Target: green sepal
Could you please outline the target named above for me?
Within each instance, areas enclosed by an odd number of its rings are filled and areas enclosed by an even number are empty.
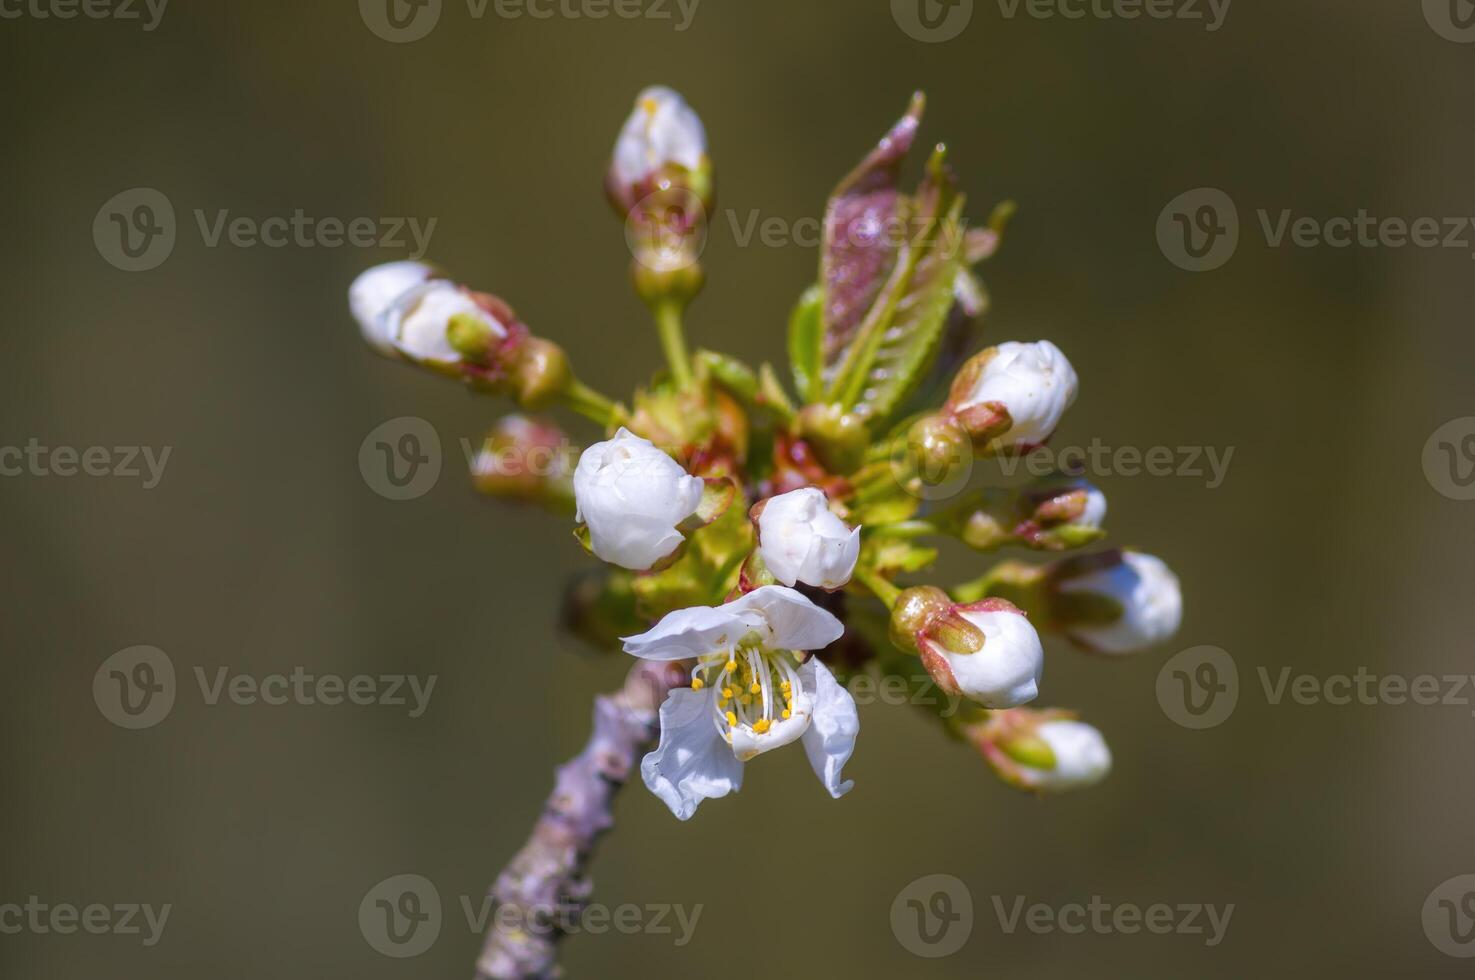
[[[823,315],[824,292],[821,286],[817,285],[807,290],[801,297],[790,317],[788,343],[790,362],[795,384],[802,400],[808,404],[822,401],[824,396],[823,363],[824,330]]]

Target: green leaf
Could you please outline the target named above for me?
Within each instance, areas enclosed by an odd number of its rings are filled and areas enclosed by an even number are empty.
[[[824,293],[822,287],[815,285],[805,292],[791,315],[789,330],[789,353],[794,380],[801,397],[807,404],[817,403],[823,399],[823,348],[824,336],[823,311]]]

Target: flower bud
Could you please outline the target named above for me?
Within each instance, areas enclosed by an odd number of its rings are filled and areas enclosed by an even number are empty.
[[[939,525],[955,534],[976,551],[991,551],[1010,544],[1038,550],[1059,551],[1088,544],[1104,536],[1101,529],[1106,513],[1106,500],[1101,491],[1083,480],[1074,479],[1063,482],[1054,480],[1017,490],[986,490],[970,495],[949,511],[935,519]]]
[[[413,261],[397,261],[375,266],[361,273],[350,286],[349,295],[350,309],[366,341],[380,353],[392,356],[396,354],[389,323],[389,313],[396,305],[398,300],[413,289],[438,276],[437,271],[429,264]]]
[[[535,411],[545,408],[567,389],[573,377],[566,353],[559,345],[542,338],[529,336],[518,346],[511,377],[518,404],[527,409]]]
[[[406,358],[431,367],[452,368],[464,362],[485,359],[494,345],[508,336],[508,325],[500,320],[480,302],[478,296],[460,286],[445,280],[433,280],[402,295],[388,314],[391,342]]]
[[[1178,631],[1183,613],[1180,581],[1162,560],[1150,555],[1131,551],[1114,551],[1059,563],[1050,570],[1052,625],[1064,631],[1072,640],[1092,651],[1116,654],[1131,653],[1165,641]]]
[[[924,483],[931,486],[942,486],[959,474],[966,474],[966,468],[971,466],[972,449],[969,434],[952,415],[944,413],[925,417],[914,424],[907,433],[907,448],[910,459]]]
[[[811,445],[822,464],[832,472],[843,475],[854,473],[864,462],[870,439],[861,416],[846,412],[836,404],[816,404],[805,407],[798,415],[796,432]]]
[[[853,575],[860,549],[860,528],[851,529],[829,509],[828,499],[823,491],[810,487],[767,499],[754,507],[752,513],[758,529],[760,553],[768,571],[783,585],[793,587],[798,582],[829,591],[841,589]]]
[[[1078,393],[1078,375],[1058,347],[1046,340],[1030,344],[1011,342],[986,350],[971,360],[956,377],[946,409],[960,420],[979,450],[995,452],[1027,451],[1047,442]]]
[[[702,505],[705,486],[703,480],[689,475],[678,463],[651,443],[622,428],[614,439],[588,447],[581,456],[574,474],[577,517],[588,529],[590,550],[603,561],[636,571],[644,571],[675,552],[685,538],[677,527],[698,512]]]
[[[706,131],[699,116],[678,93],[667,87],[653,86],[640,93],[633,111],[618,136],[607,180],[607,191],[621,218],[626,218],[633,207],[650,193],[664,186],[678,186],[694,193],[706,209],[711,203],[712,166],[707,153]]]
[[[1069,712],[1017,709],[998,713],[992,718],[966,732],[998,775],[1006,782],[1018,788],[1043,793],[1053,793],[1088,787],[1100,782],[1109,774],[1112,764],[1111,752],[1099,730],[1078,720]]]
[[[1035,699],[1043,670],[1043,649],[1037,633],[1023,613],[1008,601],[993,598],[969,605],[952,605],[939,589],[925,588],[904,591],[893,608],[891,627],[893,640],[904,649],[915,648],[933,679],[948,694],[965,696],[989,708],[1011,708]]]
[[[565,504],[572,501],[572,448],[564,431],[550,420],[511,414],[500,420],[486,438],[471,465],[472,477],[479,491],[490,495],[542,503]]]

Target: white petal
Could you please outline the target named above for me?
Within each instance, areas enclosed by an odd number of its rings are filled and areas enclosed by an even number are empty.
[[[449,343],[448,332],[452,318],[458,315],[470,316],[480,320],[498,337],[506,337],[506,328],[478,305],[468,293],[454,284],[443,280],[435,280],[413,290],[401,298],[389,317],[395,346],[415,360],[443,364],[459,363],[462,355]]]
[[[646,660],[663,661],[692,659],[731,648],[754,626],[729,605],[719,607],[694,607],[675,611],[662,618],[651,630],[637,636],[624,638],[624,651]]]
[[[823,649],[844,636],[844,626],[835,616],[817,606],[801,593],[783,586],[764,586],[729,604],[727,608],[738,614],[754,611],[761,613],[771,632],[769,644],[770,648],[800,651],[811,651]]]
[[[1131,653],[1162,642],[1172,637],[1181,625],[1182,611],[1181,587],[1178,578],[1162,560],[1154,556],[1136,552],[1124,552],[1121,563],[1063,583],[1060,591],[1070,593],[1093,593],[1110,597],[1123,606],[1123,616],[1114,623],[1102,626],[1080,627],[1071,630],[1071,635],[1093,649],[1108,653]]]
[[[1004,443],[1017,446],[1032,446],[1042,444],[1050,437],[1077,396],[1079,388],[1078,377],[1073,367],[1056,345],[1047,340],[1034,343],[1008,342],[998,345],[967,398],[956,407],[961,409],[984,403],[1000,403],[1009,410],[1014,425],[1003,438]]]
[[[947,660],[959,688],[965,695],[986,707],[998,709],[1015,707],[1033,700],[1037,695],[1043,671],[1044,656],[1041,642],[1035,629],[1021,613],[1002,611],[980,612],[963,609],[961,615],[985,634],[985,642],[981,650],[971,655],[940,651]]]
[[[394,351],[388,314],[398,300],[412,289],[436,276],[436,271],[426,263],[411,261],[398,261],[379,265],[362,272],[349,287],[350,310],[358,323],[365,339],[374,347],[384,353],[390,353]]]
[[[853,788],[853,781],[842,780],[842,769],[853,753],[859,729],[858,711],[850,693],[838,683],[827,667],[817,660],[812,659],[800,668],[799,673],[806,689],[814,689],[814,710],[812,722],[803,737],[803,745],[813,770],[832,797],[838,799]]]
[[[722,797],[741,788],[743,767],[716,729],[712,716],[712,691],[701,692],[683,688],[672,691],[660,711],[661,734],[658,746],[642,759],[641,772],[645,785],[667,805],[679,820],[689,820],[703,800]]]
[[[707,147],[705,130],[700,118],[678,93],[668,87],[654,86],[640,93],[635,108],[617,139],[613,164],[615,177],[622,184],[634,186],[668,164],[676,163],[693,172],[699,168]]]
[[[790,587],[798,582],[825,589],[838,589],[849,581],[859,554],[860,542],[857,529],[853,531],[829,509],[828,499],[822,490],[810,486],[771,498],[765,502],[758,522],[761,554],[768,569],[780,583]]]
[[[613,439],[589,447],[581,455],[573,477],[578,519],[588,526],[594,553],[603,560],[636,571],[645,570],[674,551],[683,539],[676,527],[699,509],[704,491],[703,481],[686,473],[680,465],[654,445],[622,428]]]
[[[1038,726],[1035,733],[1053,750],[1057,766],[1052,770],[1023,769],[1025,779],[1037,789],[1057,791],[1085,787],[1100,782],[1109,774],[1112,763],[1111,753],[1101,733],[1094,727],[1078,721],[1048,721]]]

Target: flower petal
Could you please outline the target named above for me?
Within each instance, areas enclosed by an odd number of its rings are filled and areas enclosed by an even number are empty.
[[[858,712],[853,698],[823,663],[813,659],[801,667],[799,672],[806,688],[814,690],[814,706],[812,722],[801,740],[813,770],[832,797],[838,799],[853,789],[853,780],[842,781],[842,769],[853,753],[859,729]]]
[[[651,630],[636,636],[623,638],[625,652],[646,660],[669,661],[695,658],[724,650],[737,643],[752,627],[730,605],[717,607],[693,607],[675,611],[662,618]]]
[[[782,586],[764,586],[731,603],[725,607],[736,613],[755,611],[762,614],[771,630],[771,648],[804,651],[820,650],[838,640],[844,633],[844,626],[834,615],[820,608],[799,592]]]
[[[681,688],[671,692],[660,711],[661,736],[658,746],[643,758],[641,772],[646,786],[667,805],[679,820],[689,820],[703,800],[722,797],[741,788],[743,767],[716,729],[711,714],[713,693]]]

